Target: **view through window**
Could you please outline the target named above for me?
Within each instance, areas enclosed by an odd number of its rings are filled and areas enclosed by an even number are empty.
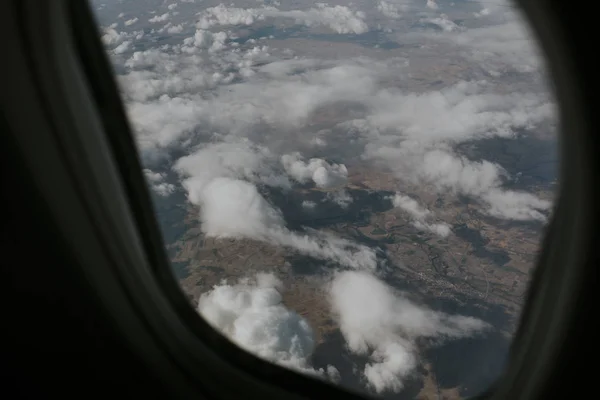
[[[522,16],[511,2],[500,0],[373,0],[316,2],[272,0],[200,1],[96,0],[92,2],[135,134],[172,266],[194,309],[237,345],[277,364],[369,394],[392,399],[456,399],[480,393],[496,379],[504,367],[556,191],[557,165],[556,104],[551,95],[540,52]]]

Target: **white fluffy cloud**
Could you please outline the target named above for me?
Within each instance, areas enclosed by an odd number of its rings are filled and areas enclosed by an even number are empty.
[[[160,173],[154,172],[149,169],[144,169],[144,174],[148,183],[153,191],[159,195],[164,197],[172,194],[175,190],[175,186],[172,184],[164,181],[166,177],[164,173]]]
[[[273,274],[260,273],[251,279],[244,279],[233,285],[222,283],[200,297],[197,310],[207,321],[240,347],[258,356],[282,366],[313,375],[327,377],[335,381],[339,374],[333,366],[323,369],[316,370],[310,366],[309,358],[314,349],[313,331],[305,319],[283,305],[280,291],[283,286]]]
[[[313,201],[308,200],[304,200],[302,203],[302,206],[304,209],[311,210],[315,208],[317,204]]]
[[[426,7],[433,10],[437,10],[439,7],[435,0],[426,0]]]
[[[414,370],[418,363],[418,355],[414,343],[417,338],[458,338],[472,335],[483,331],[490,327],[485,323],[475,318],[460,316],[453,316],[432,310],[415,304],[369,273],[354,271],[336,273],[331,288],[331,305],[340,325],[340,329],[347,343],[349,350],[357,354],[368,355],[372,361],[364,368],[364,376],[369,385],[378,393],[388,390],[398,392],[403,388],[404,381]]]
[[[124,22],[125,27],[126,26],[129,26],[137,22],[138,20],[138,18],[136,17],[129,19]]]
[[[161,15],[157,15],[149,19],[148,22],[153,23],[155,23],[164,22],[168,20],[170,16],[170,13],[168,12]]]
[[[425,18],[421,21],[436,25],[440,28],[445,32],[454,32],[464,30],[453,21],[445,14],[441,13],[438,17],[429,18]]]
[[[338,5],[331,7],[322,3],[317,3],[317,7],[304,11],[297,10],[289,11],[281,11],[274,9],[267,10],[263,15],[274,17],[292,18],[299,22],[309,27],[315,25],[319,25],[326,26],[337,33],[344,34],[352,33],[356,34],[367,33],[368,27],[364,21],[365,15],[361,11],[355,12],[345,6]]]
[[[377,4],[377,9],[385,16],[389,18],[395,19],[400,18],[400,12],[397,6],[392,3],[383,0],[379,0]]]
[[[378,129],[395,129],[401,134],[420,141],[447,140],[461,141],[470,139],[494,136],[512,137],[516,129],[533,127],[552,116],[554,109],[547,96],[525,92],[498,93],[496,87],[485,81],[461,81],[446,88],[423,93],[413,93],[395,90],[380,90],[372,101],[375,110],[368,120],[370,124]]]
[[[258,190],[255,183],[277,186],[285,188],[289,183],[285,177],[278,174],[272,167],[273,163],[266,162],[270,157],[265,148],[244,142],[220,143],[202,147],[192,155],[181,158],[176,164],[175,168],[183,177],[182,184],[187,191],[190,202],[199,206],[202,229],[208,236],[250,238],[264,241],[295,249],[304,254],[354,268],[374,269],[377,264],[377,258],[374,250],[347,240],[318,232],[300,233],[293,232],[286,228],[281,212],[264,198]]]
[[[432,223],[425,221],[431,216],[431,212],[427,209],[419,205],[417,201],[408,196],[397,193],[392,199],[393,205],[402,209],[410,215],[413,219],[413,225],[419,229],[429,231],[443,237],[447,237],[451,232],[449,224],[444,223]]]
[[[326,199],[335,203],[343,208],[347,208],[354,200],[350,194],[344,189],[338,189],[338,190],[327,192]]]
[[[367,158],[381,161],[392,169],[400,177],[415,183],[423,182],[433,184],[436,189],[441,192],[446,191],[471,196],[481,202],[485,207],[483,211],[500,218],[519,220],[534,220],[545,221],[546,218],[542,212],[551,209],[550,201],[543,200],[530,193],[502,189],[503,179],[507,174],[503,168],[496,164],[485,160],[479,161],[472,161],[454,154],[448,150],[435,149],[431,150],[401,144],[394,147],[387,147],[379,145],[367,146]]]
[[[284,221],[279,211],[270,205],[260,194],[254,185],[245,181],[219,177],[211,180],[199,191],[195,185],[196,181],[188,181],[184,183],[190,194],[190,200],[194,203],[200,205],[200,213],[203,231],[210,236],[225,237],[249,237],[265,241],[269,239],[273,230],[283,229]]]
[[[240,179],[275,187],[290,188],[291,184],[287,178],[277,167],[276,159],[269,149],[263,146],[256,145],[247,139],[234,139],[226,141],[204,144],[189,155],[179,159],[174,168],[183,175],[187,177],[186,181],[188,185],[193,185],[197,191],[202,191],[205,185],[209,183],[214,179],[219,177],[235,179]]]
[[[234,7],[228,7],[223,4],[213,7],[208,8],[201,12],[197,27],[203,29],[208,29],[214,26],[223,25],[251,25],[258,20],[264,20],[266,17],[294,19],[297,23],[303,24],[309,27],[317,25],[325,26],[338,33],[342,34],[353,33],[358,34],[368,32],[368,27],[364,20],[365,17],[363,13],[350,10],[348,7],[338,5],[331,7],[322,3],[318,3],[316,7],[305,10],[297,10],[283,11],[273,7],[266,7],[251,9],[246,9]]]
[[[343,164],[330,164],[324,160],[317,158],[312,158],[306,163],[300,153],[297,152],[292,154],[285,154],[281,157],[281,161],[286,171],[292,178],[301,183],[305,183],[312,180],[318,188],[333,188],[342,186],[346,183],[348,174],[347,167]]]
[[[494,76],[499,76],[506,72],[516,71],[522,73],[539,72],[542,66],[543,56],[528,23],[515,5],[510,0],[498,0],[493,2],[481,0],[481,10],[474,13],[474,17],[480,21],[467,29],[455,29],[452,24],[439,20],[442,26],[447,33],[443,35],[426,35],[427,38],[448,43],[468,52],[471,62]]]

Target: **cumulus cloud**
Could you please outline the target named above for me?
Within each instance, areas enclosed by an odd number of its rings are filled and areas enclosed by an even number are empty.
[[[519,220],[536,220],[543,221],[547,220],[542,212],[550,209],[551,203],[532,194],[524,192],[503,189],[502,185],[508,174],[500,165],[485,160],[473,161],[455,154],[447,149],[425,149],[421,147],[401,144],[394,147],[374,146],[368,145],[366,156],[371,159],[379,160],[389,167],[400,177],[414,183],[429,183],[440,192],[447,191],[457,194],[468,195],[480,201],[485,207],[484,212],[500,218]]]
[[[120,54],[127,50],[131,44],[133,44],[135,40],[138,40],[145,35],[143,31],[118,32],[112,27],[103,29],[101,39],[108,51],[113,54]]]
[[[152,190],[157,194],[164,197],[169,195],[175,191],[175,186],[172,184],[164,181],[166,177],[165,173],[160,173],[154,172],[149,169],[144,169],[143,171],[146,178]]]
[[[551,203],[528,193],[508,190],[503,190],[501,176],[507,173],[499,166],[484,160],[479,162],[474,162],[462,157],[458,157],[441,150],[433,150],[426,153],[419,174],[423,179],[434,183],[441,189],[450,189],[475,196],[488,205],[488,212],[495,216],[517,220],[536,220],[545,221],[546,217],[539,211],[550,210]]]
[[[129,35],[125,32],[117,32],[114,28],[110,28],[105,29],[103,34],[101,38],[103,42],[106,46],[110,46],[117,45],[124,41]]]
[[[264,19],[264,15],[261,15],[257,9],[248,9],[233,7],[228,7],[221,3],[214,7],[210,7],[199,13],[200,17],[197,23],[197,27],[201,29],[208,29],[214,26],[225,25],[252,25],[257,20]]]
[[[379,0],[377,4],[377,9],[385,16],[389,18],[395,19],[400,18],[400,11],[397,6],[393,4],[383,0]]]
[[[337,272],[331,285],[330,298],[333,311],[340,325],[340,329],[351,352],[369,356],[370,360],[363,372],[365,380],[377,393],[388,391],[398,392],[403,388],[405,380],[413,373],[418,363],[418,354],[414,343],[418,338],[445,339],[467,337],[481,332],[489,328],[487,324],[477,319],[463,316],[454,316],[432,310],[414,303],[369,273],[358,271]]]
[[[133,18],[125,21],[124,24],[125,26],[129,26],[137,22],[138,20],[138,18],[136,17]]]
[[[148,22],[153,23],[155,23],[164,22],[168,20],[170,16],[170,13],[168,12],[161,15],[157,15],[149,19]]]
[[[309,27],[315,25],[319,25],[326,26],[337,33],[344,34],[352,33],[356,34],[367,33],[368,27],[364,20],[365,14],[359,11],[353,11],[347,7],[338,5],[331,7],[322,3],[317,3],[317,7],[304,11],[297,10],[289,11],[281,11],[273,9],[269,9],[263,14],[267,16],[292,18],[299,22]]]
[[[340,375],[333,366],[317,370],[311,367],[309,360],[315,345],[312,329],[306,320],[283,304],[281,295],[282,283],[272,274],[260,273],[250,279],[243,279],[236,284],[230,285],[226,283],[217,286],[200,297],[197,311],[212,325],[240,347],[258,356],[282,366],[304,373],[336,380]]]
[[[197,29],[193,37],[184,38],[182,50],[189,53],[195,52],[194,46],[197,49],[207,49],[211,53],[219,51],[225,48],[225,43],[228,37],[227,32],[218,32],[214,33],[203,29]]]
[[[432,10],[437,10],[439,7],[435,0],[427,0],[426,3],[426,7]]]
[[[190,201],[200,206],[200,216],[203,232],[209,236],[224,237],[250,238],[275,244],[294,249],[304,254],[321,259],[330,260],[338,264],[355,268],[375,269],[377,264],[377,257],[373,249],[341,238],[315,232],[301,234],[288,230],[280,211],[266,201],[258,191],[255,186],[245,181],[228,178],[217,178],[210,181],[202,190],[198,190],[196,181],[192,180],[184,181],[183,185],[188,191]]]
[[[267,17],[295,19],[296,23],[303,24],[309,27],[314,26],[325,26],[338,33],[342,34],[353,33],[358,34],[368,32],[368,27],[364,20],[365,16],[362,12],[350,10],[348,7],[339,5],[331,7],[322,3],[318,3],[317,7],[306,10],[297,10],[283,11],[273,7],[265,7],[253,9],[248,9],[233,7],[228,7],[223,4],[213,7],[208,8],[201,12],[197,27],[203,29],[208,29],[217,25],[251,25],[258,20],[263,20]]]
[[[320,147],[322,147],[327,146],[327,142],[324,138],[318,137],[314,137],[316,138],[311,139],[310,143],[315,146]]]
[[[176,163],[175,168],[183,177],[182,185],[187,191],[190,202],[200,207],[200,217],[203,232],[209,236],[250,238],[276,244],[294,249],[304,254],[354,268],[374,269],[377,264],[377,257],[374,250],[347,240],[316,231],[301,233],[293,232],[286,228],[282,213],[264,198],[255,185],[257,183],[285,188],[289,182],[285,176],[279,176],[273,168],[273,163],[267,162],[269,155],[265,148],[246,142],[221,143],[202,147],[192,155],[183,157]]]
[[[460,26],[455,23],[454,21],[450,20],[446,14],[441,14],[437,17],[429,18],[425,18],[421,21],[428,23],[433,24],[437,26],[441,29],[446,32],[453,32],[463,30]]]
[[[446,42],[468,52],[471,62],[494,76],[499,76],[507,72],[533,73],[541,71],[544,58],[537,43],[528,23],[510,0],[489,1],[481,0],[481,10],[473,14],[481,22],[466,29],[452,29],[446,30],[450,34],[425,36],[430,39]],[[437,21],[444,25],[446,21]],[[445,27],[450,29],[452,24]]]
[[[267,147],[257,145],[246,139],[229,139],[225,141],[204,144],[189,155],[180,158],[176,163],[174,168],[184,176],[188,177],[187,182],[195,187],[197,191],[202,191],[205,185],[216,178],[223,178],[240,179],[255,183],[263,184],[274,187],[291,188],[291,184],[287,177],[277,167],[276,158]]]
[[[497,136],[512,139],[518,129],[532,129],[544,121],[550,120],[554,112],[554,106],[543,96],[531,93],[512,93],[506,94],[488,93],[486,82],[461,82],[446,89],[420,94],[406,94],[388,91],[376,95],[374,111],[364,122],[354,121],[353,126],[364,134],[367,141],[364,155],[366,159],[379,161],[396,173],[398,178],[416,183],[422,182],[433,183],[438,190],[447,190],[475,197],[487,206],[487,212],[496,216],[512,219],[529,219],[546,220],[540,211],[549,209],[550,204],[533,196],[502,189],[503,182],[508,176],[507,172],[498,165],[485,160],[474,161],[455,154],[451,145],[465,141]],[[516,207],[514,211],[508,210],[512,205]]]
[[[420,206],[417,201],[407,196],[398,193],[392,198],[392,202],[395,207],[399,207],[410,214],[414,218],[420,220],[430,215],[430,211]]]
[[[315,208],[317,204],[313,201],[308,200],[304,200],[302,203],[302,206],[304,209],[311,210]]]
[[[416,228],[434,233],[442,237],[445,237],[449,235],[451,231],[449,225],[445,223],[432,223],[426,222],[426,219],[431,216],[430,210],[421,206],[417,201],[410,197],[396,192],[396,195],[392,197],[392,202],[395,207],[399,207],[410,215],[413,219],[413,224]]]
[[[346,190],[342,189],[333,191],[327,193],[326,199],[335,203],[339,206],[343,208],[347,208],[354,200],[350,194]]]
[[[324,160],[317,158],[312,158],[306,163],[299,152],[291,154],[286,154],[281,157],[281,161],[286,171],[292,178],[301,183],[305,183],[312,180],[317,187],[324,188],[332,188],[342,186],[346,183],[348,174],[347,167],[343,164],[330,164]]]
[[[125,41],[123,42],[113,49],[113,52],[116,54],[121,54],[129,50],[131,43],[130,41]]]
[[[484,81],[461,81],[444,89],[430,91],[423,93],[411,93],[395,90],[380,90],[373,99],[374,113],[368,117],[368,122],[377,129],[396,129],[406,136],[419,141],[448,140],[462,141],[470,139],[495,136],[512,137],[516,129],[533,127],[552,116],[554,109],[547,96],[526,92],[498,93],[495,87]]]
[[[172,34],[181,33],[183,30],[184,29],[183,24],[173,25],[167,24],[170,26],[166,27],[166,29],[167,33]]]

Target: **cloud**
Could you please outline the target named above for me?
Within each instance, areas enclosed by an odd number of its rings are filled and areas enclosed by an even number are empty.
[[[137,22],[138,20],[138,18],[136,17],[133,18],[125,21],[124,24],[125,26],[129,26]]]
[[[507,173],[499,166],[484,160],[479,162],[474,162],[462,157],[458,157],[441,150],[433,150],[426,153],[419,174],[423,179],[433,183],[440,189],[450,189],[474,196],[487,204],[489,208],[487,212],[495,216],[509,219],[522,220],[536,220],[545,221],[546,217],[538,211],[550,210],[551,205],[549,201],[542,200],[529,193],[501,189],[501,176]]]
[[[439,7],[435,0],[427,0],[426,3],[426,7],[432,10],[438,10]]]
[[[342,186],[346,184],[348,173],[346,166],[343,164],[330,164],[324,160],[317,158],[312,158],[306,163],[300,153],[297,152],[292,154],[285,154],[281,157],[281,161],[286,171],[292,178],[301,183],[305,183],[312,180],[318,188],[332,188]]]
[[[156,23],[163,22],[169,19],[170,15],[170,13],[168,12],[161,15],[157,15],[149,19],[148,22],[152,23]]]
[[[234,7],[228,7],[223,4],[213,7],[208,8],[201,12],[197,27],[203,29],[208,29],[214,26],[221,25],[251,25],[258,20],[263,20],[267,17],[278,18],[285,18],[294,19],[297,23],[302,24],[308,27],[315,26],[325,26],[338,33],[343,34],[353,33],[358,34],[364,33],[368,31],[368,26],[364,21],[365,15],[361,12],[350,10],[348,7],[339,5],[331,7],[322,3],[318,3],[316,7],[305,10],[297,10],[283,11],[273,7],[252,8],[246,9]]]
[[[228,34],[225,32],[218,32],[214,33],[203,29],[197,29],[193,37],[184,38],[182,50],[189,53],[193,53],[198,49],[207,49],[211,53],[213,53],[222,50],[226,47],[225,43],[228,38]]]
[[[332,309],[340,325],[340,329],[351,352],[369,356],[370,360],[363,372],[367,382],[378,394],[387,391],[399,392],[403,388],[404,382],[414,371],[419,362],[415,342],[419,338],[429,338],[446,339],[466,337],[482,332],[490,327],[487,324],[475,318],[460,316],[453,316],[432,310],[415,304],[369,273],[360,271],[347,271],[335,274],[330,291]]]
[[[210,181],[202,191],[190,190],[190,202],[200,204],[203,231],[210,236],[225,237],[248,237],[266,241],[270,235],[270,231],[274,229],[282,229],[284,221],[280,212],[269,204],[259,193],[253,184],[243,181],[219,177]],[[194,188],[196,182],[184,182],[188,188]]]
[[[302,203],[302,206],[304,209],[311,210],[315,208],[317,204],[313,201],[308,200],[304,200]]]
[[[466,50],[467,60],[493,76],[500,76],[505,73],[515,72],[524,73],[538,73],[542,71],[544,57],[528,22],[511,1],[503,0],[492,2],[481,0],[481,11],[474,13],[475,18],[480,21],[467,29],[451,29],[448,34],[440,35],[429,35],[421,33],[419,37],[444,42],[456,47],[457,50]]]
[[[128,36],[127,32],[118,32],[113,28],[105,28],[101,38],[105,46],[117,45],[124,41]]]
[[[188,198],[191,203],[199,206],[203,232],[209,236],[247,238],[263,241],[294,249],[304,254],[354,268],[376,269],[377,257],[375,251],[365,246],[321,232],[308,230],[304,233],[293,232],[286,228],[281,211],[267,201],[258,190],[255,183],[278,187],[286,188],[289,182],[285,177],[280,176],[272,166],[277,164],[267,162],[269,155],[265,148],[253,145],[249,141],[220,143],[202,147],[190,156],[186,156],[177,161],[174,168],[182,177],[182,184],[188,194]]]
[[[385,16],[389,18],[395,19],[400,18],[400,13],[398,8],[394,4],[381,0],[377,2],[377,9]]]
[[[311,144],[318,147],[322,147],[327,146],[327,142],[324,138],[320,137],[314,137],[310,142]]]
[[[422,19],[422,22],[433,24],[439,27],[445,32],[452,32],[464,30],[461,27],[451,20],[450,20],[446,14],[440,14],[440,17],[426,18]]]
[[[343,208],[347,208],[354,200],[350,194],[345,190],[343,189],[327,192],[326,199],[335,203],[339,206]]]
[[[431,212],[427,209],[419,205],[417,201],[408,196],[403,195],[397,192],[396,195],[392,197],[392,202],[394,206],[402,209],[410,215],[413,219],[413,225],[418,229],[432,232],[442,237],[446,237],[451,233],[450,226],[445,223],[429,223],[424,220],[431,216]]]
[[[404,179],[415,184],[431,184],[439,192],[449,191],[454,194],[468,195],[476,199],[485,207],[484,212],[500,218],[519,220],[534,220],[545,221],[546,218],[542,212],[551,209],[551,203],[526,192],[507,190],[502,188],[503,182],[509,175],[500,165],[485,160],[472,161],[462,156],[457,155],[442,146],[438,149],[431,149],[403,144],[392,147],[381,144],[368,144],[367,148],[366,157],[373,160],[377,160],[391,168],[399,178]]]
[[[153,191],[157,194],[164,197],[169,195],[175,191],[175,187],[173,184],[165,182],[164,181],[166,177],[164,173],[156,173],[149,169],[144,169],[143,171],[147,181]]]
[[[202,191],[205,185],[214,179],[221,177],[235,179],[240,179],[275,187],[291,188],[291,183],[278,167],[275,157],[267,147],[257,145],[246,139],[226,139],[226,141],[218,141],[214,143],[205,143],[189,155],[182,157],[176,162],[174,169],[187,178],[188,184],[193,184],[197,191]]]
[[[420,206],[417,201],[407,196],[398,193],[392,198],[392,202],[395,207],[401,208],[414,218],[420,220],[430,215],[430,211]]]
[[[293,18],[298,22],[310,27],[316,25],[325,26],[340,34],[347,34],[351,33],[358,34],[366,33],[369,29],[367,25],[364,21],[365,15],[359,11],[351,11],[348,7],[338,5],[331,7],[322,3],[317,3],[317,7],[304,11],[297,10],[289,11],[281,11],[269,8],[264,14],[265,16]]]
[[[460,81],[455,84],[440,90],[435,90],[422,93],[411,93],[395,89],[389,90],[381,89],[372,100],[374,111],[368,118],[369,125],[381,130],[394,129],[403,135],[419,141],[447,140],[462,141],[470,139],[495,136],[512,137],[516,129],[532,127],[552,117],[554,109],[547,96],[526,92],[499,93],[494,85],[484,81]]]
[[[168,27],[166,29],[168,34],[174,34],[181,33],[183,30],[184,29],[183,24],[173,25],[172,26],[169,22],[168,25],[167,23]]]
[[[489,208],[488,213],[496,217],[517,220],[531,220],[546,221],[547,217],[539,211],[547,211],[551,209],[552,205],[551,201],[540,199],[531,193],[512,191],[503,191],[496,188],[493,188],[483,196],[483,200],[489,204]]]
[[[273,274],[260,273],[251,279],[244,279],[233,285],[225,283],[216,286],[210,291],[201,296],[198,303],[198,311],[210,324],[243,349],[274,363],[303,373],[335,380],[340,376],[334,366],[316,370],[310,366],[309,359],[314,349],[314,339],[312,330],[307,321],[283,305],[281,296],[282,284]]]
[[[208,29],[214,26],[233,25],[252,25],[257,20],[264,19],[264,15],[261,15],[257,9],[246,9],[234,7],[228,7],[221,3],[214,7],[210,7],[199,13],[200,17],[197,23],[197,27],[201,29]]]
[[[127,51],[128,50],[131,43],[130,41],[125,41],[123,42],[113,49],[113,52],[116,54],[121,54]]]
[[[303,234],[289,231],[285,226],[285,222],[280,211],[266,201],[260,194],[255,186],[245,181],[228,178],[214,178],[202,190],[198,190],[196,181],[192,180],[184,181],[183,185],[188,190],[188,197],[193,204],[199,205],[203,231],[207,236],[222,237],[250,238],[294,249],[301,253],[320,259],[330,260],[338,264],[354,268],[376,269],[377,263],[377,257],[374,250],[347,240],[315,231]]]
[[[114,29],[114,27],[103,28],[103,33],[101,39],[109,53],[116,54],[120,54],[124,52],[134,41],[139,39],[144,36],[144,32],[142,31],[119,32]]]

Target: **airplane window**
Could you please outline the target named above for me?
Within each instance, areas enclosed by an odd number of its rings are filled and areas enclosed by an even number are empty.
[[[241,348],[280,365],[370,395],[393,399],[461,399],[485,391],[502,372],[519,319],[529,281],[557,191],[557,115],[541,52],[520,12],[509,0],[384,0],[366,1],[204,0],[155,1],[92,0],[93,5],[131,123],[173,271],[197,312]]]

